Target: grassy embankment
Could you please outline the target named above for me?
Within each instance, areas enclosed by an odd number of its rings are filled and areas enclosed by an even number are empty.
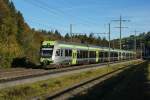
[[[83,93],[80,93],[75,96],[69,100],[150,100],[150,91],[149,93],[150,87],[150,82],[149,84],[150,78],[150,63],[149,63],[145,61],[145,62],[142,63],[123,71],[115,76],[108,79],[104,82],[93,87],[89,90],[87,91],[83,91]]]
[[[7,100],[11,98],[11,100],[23,100],[31,97],[38,96],[46,94],[50,94],[66,87],[70,86],[83,80],[84,80],[101,75],[103,75],[109,72],[125,67],[125,66],[134,65],[141,63],[141,61],[135,61],[133,62],[121,64],[118,64],[114,66],[110,66],[109,69],[106,67],[95,70],[92,70],[76,74],[62,76],[57,78],[52,78],[48,80],[36,82],[37,83],[28,84],[17,86],[11,88],[3,89],[0,92],[0,99],[3,100]]]

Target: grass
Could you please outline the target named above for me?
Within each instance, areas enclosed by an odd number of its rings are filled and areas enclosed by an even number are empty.
[[[114,76],[104,81],[103,83],[95,85],[95,86],[86,91],[86,90],[78,94],[71,98],[68,99],[71,100],[150,100],[150,93],[148,87],[150,86],[144,84],[148,82],[148,80],[146,80],[148,74],[150,74],[150,73],[147,72],[148,65],[146,61],[135,66],[129,68]]]
[[[92,70],[80,73],[73,74],[68,76],[69,75],[65,75],[57,78],[51,78],[47,80],[43,81],[36,82],[31,84],[26,84],[17,86],[10,88],[2,89],[0,92],[0,100],[9,100],[11,97],[11,100],[25,100],[32,97],[36,96],[40,96],[46,94],[50,94],[66,87],[72,86],[72,85],[80,82],[80,81],[95,77],[101,75],[108,73],[108,69],[110,73],[112,71],[113,71],[119,68],[126,67],[124,66],[132,65],[140,63],[139,61],[135,61],[131,63],[119,64],[118,64],[114,66],[110,66],[109,69],[106,67],[94,70]]]
[[[148,68],[148,72],[150,73],[150,60],[148,65],[149,67]],[[147,79],[150,80],[150,74],[148,74],[148,75]]]

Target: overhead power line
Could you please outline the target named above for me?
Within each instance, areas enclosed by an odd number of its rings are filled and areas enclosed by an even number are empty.
[[[60,13],[62,15],[68,15],[68,17],[76,18],[80,20],[80,24],[85,25],[83,26],[88,25],[94,24],[93,25],[97,24],[98,23],[94,23],[89,21],[91,19],[86,20],[85,18],[83,19],[82,20],[79,16],[75,16],[69,13],[63,13],[65,12],[60,9],[56,8],[53,8],[49,6],[49,5],[45,3],[40,1],[41,0],[38,0],[34,1],[36,2],[32,1],[32,4],[31,1],[25,0],[24,1],[28,2],[28,3],[33,5],[34,6],[38,7],[48,12],[48,13],[52,13],[53,15],[58,16],[59,15],[60,17]]]
[[[87,17],[83,19],[80,17],[79,16],[75,16],[71,14],[68,12],[66,13],[62,10],[58,8],[53,8],[51,7],[46,3],[39,0],[35,0],[37,1],[41,4],[48,7],[49,8],[50,8],[55,11],[66,15],[66,14],[74,18],[80,19],[82,21],[86,23],[89,23],[95,25],[96,24],[98,24],[90,21],[88,21],[92,19],[87,19]],[[68,1],[67,0],[67,2],[68,2]]]
[[[59,27],[59,29],[53,26],[52,25],[39,23],[38,21],[33,20],[29,20],[31,24],[35,24],[45,28],[47,29],[50,28],[50,30],[55,30],[67,32],[69,30],[64,29],[63,27]],[[33,28],[35,28],[34,26]]]

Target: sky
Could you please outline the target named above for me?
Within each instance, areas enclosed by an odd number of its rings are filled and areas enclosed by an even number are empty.
[[[26,22],[28,23],[31,28],[39,29],[52,30],[58,29],[61,33],[63,35],[67,33],[69,33],[69,25],[72,24],[73,28],[73,33],[86,33],[88,34],[92,32],[97,33],[107,33],[108,31],[108,23],[111,23],[111,39],[118,38],[119,36],[119,29],[114,27],[119,27],[119,22],[115,22],[111,20],[118,20],[120,16],[121,15],[123,19],[127,20],[131,20],[128,22],[123,22],[122,26],[127,28],[122,29],[122,37],[126,37],[130,35],[134,34],[133,31],[136,30],[140,32],[145,32],[150,31],[150,12],[149,14],[150,6],[150,0],[10,0],[13,1],[16,7],[16,9],[22,13]],[[108,35],[104,34],[100,34],[101,37],[105,37]]]

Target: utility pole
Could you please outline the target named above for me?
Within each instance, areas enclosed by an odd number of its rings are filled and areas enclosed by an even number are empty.
[[[132,32],[134,32],[134,50],[136,54],[135,55],[135,60],[137,57],[137,42],[136,35],[137,37],[137,32],[140,32],[136,30]]]
[[[142,41],[141,43],[141,60],[144,56],[145,58],[145,45]]]
[[[114,39],[112,40],[113,44],[112,47],[114,51],[115,48],[115,42],[114,44],[115,40]],[[116,57],[115,59],[115,54],[113,52],[113,61],[115,61]]]
[[[144,59],[145,57],[145,52],[146,52],[145,48],[145,44],[143,42],[143,50],[144,48],[143,53]]]
[[[70,24],[70,30],[71,42],[73,42],[72,30],[72,24]]]
[[[143,57],[143,43],[141,41],[141,60]]]
[[[120,16],[119,20],[111,20],[114,21],[119,22],[120,26],[119,24],[119,27],[115,27],[115,28],[119,28],[120,30],[120,51],[122,48],[122,29],[125,28],[129,28],[127,27],[122,27],[122,22],[129,22],[129,20],[124,20],[123,21],[122,16]]]
[[[136,54],[135,55],[135,60],[137,56],[137,50],[136,46],[137,48],[136,37],[137,31],[135,29],[134,41],[134,50]]]
[[[109,38],[109,56],[108,61],[109,59],[108,67],[110,64],[110,46],[111,46],[110,42],[110,38],[111,30],[111,26],[109,22],[108,27],[109,25],[109,30],[108,34]]]

